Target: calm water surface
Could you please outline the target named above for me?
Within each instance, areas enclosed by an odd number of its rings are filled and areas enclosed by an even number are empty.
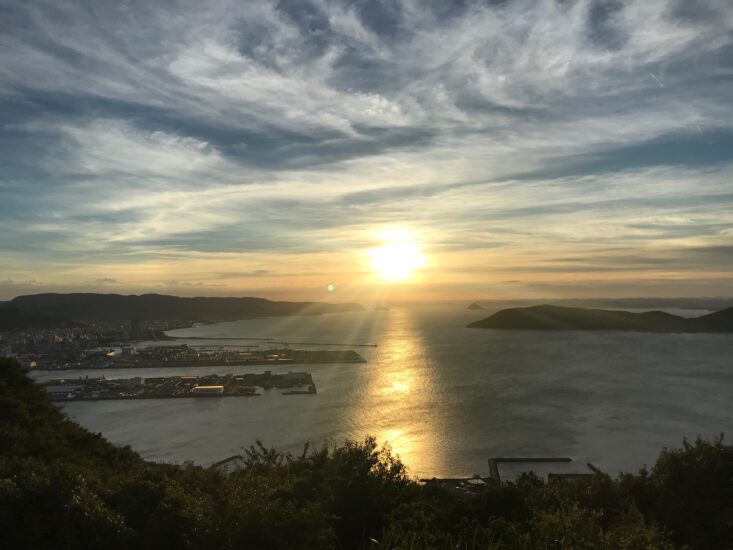
[[[176,336],[273,338],[293,342],[376,343],[378,347],[354,348],[370,361],[366,364],[289,366],[272,367],[272,371],[310,370],[318,387],[318,395],[283,396],[275,389],[253,398],[139,400],[64,404],[64,411],[84,426],[119,444],[128,444],[148,459],[175,462],[191,460],[204,465],[237,453],[257,439],[270,446],[298,452],[307,441],[319,443],[326,439],[360,438],[370,433],[391,444],[415,475],[468,475],[487,472],[487,457],[503,455],[565,455],[591,461],[609,472],[633,471],[654,461],[661,446],[678,446],[683,439],[733,432],[733,335],[696,334],[682,335],[604,332],[545,332],[470,330],[465,325],[488,315],[491,311],[467,311],[451,307],[402,307],[384,311],[330,315],[318,317],[271,318],[201,326],[172,332]],[[262,372],[266,367],[142,370],[142,377],[188,373]],[[127,369],[103,371],[108,378],[133,376],[141,372]],[[67,371],[62,376],[100,375],[99,371]],[[60,373],[34,373],[41,379],[60,377]]]

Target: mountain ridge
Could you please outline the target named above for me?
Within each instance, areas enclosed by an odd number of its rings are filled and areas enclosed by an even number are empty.
[[[476,328],[506,330],[543,330],[547,331],[576,330],[598,331],[607,330],[674,333],[699,332],[733,332],[733,307],[725,309],[695,318],[685,318],[657,310],[637,313],[620,310],[610,310],[547,305],[539,305],[527,307],[503,309],[484,319],[468,324],[467,328]]]

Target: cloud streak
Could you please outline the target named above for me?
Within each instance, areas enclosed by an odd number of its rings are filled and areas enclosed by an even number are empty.
[[[512,292],[552,283],[566,289],[583,276],[629,274],[613,291],[633,295],[650,289],[633,281],[657,270],[660,279],[675,277],[674,291],[698,293],[705,276],[728,269],[733,226],[733,114],[733,14],[725,0],[697,2],[695,10],[676,0],[614,2],[605,0],[426,3],[412,0],[347,3],[326,0],[255,2],[7,3],[0,41],[0,160],[5,168],[0,177],[0,280],[38,280],[33,287],[73,286],[81,281],[139,291],[181,280],[179,286],[233,293],[254,292],[307,297],[336,277],[366,289],[364,254],[379,227],[405,226],[420,236],[432,256],[431,282],[443,297],[452,282],[457,294],[493,295],[502,280],[516,280]],[[626,250],[623,254],[587,256],[588,250]],[[472,282],[455,274],[457,266],[472,274]],[[730,291],[720,283],[705,293]],[[585,258],[568,267],[565,257]],[[18,285],[7,285],[6,298]]]

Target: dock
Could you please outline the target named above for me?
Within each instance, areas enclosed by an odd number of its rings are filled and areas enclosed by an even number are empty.
[[[600,469],[588,462],[584,465],[587,470],[581,471],[572,468],[580,468],[572,458],[566,457],[494,457],[488,459],[489,469],[488,478],[477,474],[469,478],[424,478],[418,479],[424,486],[462,498],[471,498],[483,492],[487,487],[502,484],[500,469],[500,464],[524,464],[538,466],[546,466],[555,465],[567,471],[559,472],[547,471],[538,475],[542,479],[548,484],[570,482],[575,482],[593,477],[602,473]],[[531,467],[523,471],[523,473],[533,471]],[[571,470],[566,469],[569,465]]]
[[[299,341],[280,341],[270,337],[216,337],[194,336],[175,336],[170,338],[174,340],[211,340],[234,341],[240,340],[251,341],[260,341],[283,345],[287,346],[292,345],[300,345],[338,347],[379,347],[374,343],[350,343],[319,342]]]
[[[558,472],[546,471],[545,474],[548,482],[562,480],[574,480],[595,475],[600,470],[590,463],[585,464],[586,471],[568,471],[567,466],[574,467],[574,460],[569,457],[494,457],[488,459],[489,471],[489,478],[497,482],[501,482],[500,465],[505,464],[526,464],[530,467],[523,471],[534,471],[532,467],[540,466],[546,470],[554,464],[566,471]]]

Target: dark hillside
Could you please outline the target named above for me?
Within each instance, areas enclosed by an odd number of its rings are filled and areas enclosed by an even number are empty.
[[[201,297],[187,298],[157,294],[133,295],[79,293],[77,294],[40,294],[15,297],[9,304],[13,307],[26,312],[67,318],[84,321],[117,321],[134,319],[141,320],[188,320],[201,321],[220,320],[224,321],[267,316],[310,315],[358,310],[363,309],[357,304],[330,304],[315,302],[275,302],[259,298],[229,298]]]
[[[45,329],[62,328],[80,326],[79,323],[60,318],[37,313],[23,311],[16,308],[0,305],[0,332],[7,331],[34,329]]]
[[[601,473],[579,481],[547,484],[529,474],[513,483],[490,482],[471,496],[453,494],[412,480],[401,462],[386,449],[379,449],[373,439],[307,449],[297,457],[258,445],[243,450],[245,466],[230,474],[200,467],[147,463],[128,448],[116,447],[65,418],[48,400],[43,390],[29,379],[14,361],[0,359],[0,524],[4,549],[105,549],[218,548],[295,549],[463,549],[528,550],[572,548],[615,549],[730,548],[733,543],[733,448],[720,440],[685,443],[682,449],[663,451],[652,471],[613,479]]]
[[[733,332],[733,306],[722,310],[705,315],[696,319],[696,322],[705,328],[712,331]]]

